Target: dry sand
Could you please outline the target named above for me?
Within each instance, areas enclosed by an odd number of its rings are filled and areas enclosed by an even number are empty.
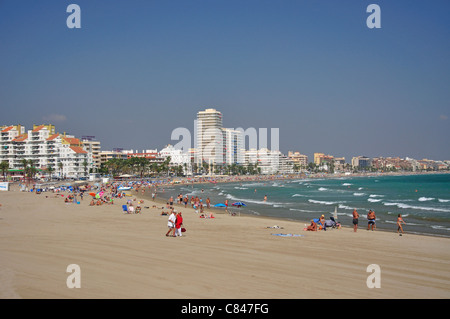
[[[0,193],[0,298],[156,298],[249,299],[350,298],[450,298],[450,239],[406,234],[401,237],[394,232],[368,231],[360,228],[356,234],[351,228],[334,229],[315,233],[303,231],[304,223],[246,216],[232,217],[226,214],[215,213],[215,219],[203,219],[191,209],[181,208],[187,230],[181,238],[166,237],[167,216],[160,216],[161,209],[150,208],[155,204],[146,199],[141,214],[123,214],[121,206],[126,200],[116,200],[115,204],[90,207],[87,197],[79,204],[64,204],[62,197],[54,198],[52,193],[35,194],[12,191]],[[69,264],[78,264],[81,270],[81,288],[69,289],[65,283],[69,274],[66,270]],[[366,281],[369,275],[366,268],[372,264],[380,265],[381,272],[381,288],[368,289]],[[291,233],[304,235],[301,237],[278,237],[272,233]],[[268,229],[274,225],[280,226],[284,229]]]

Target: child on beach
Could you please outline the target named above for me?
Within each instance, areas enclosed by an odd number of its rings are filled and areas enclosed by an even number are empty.
[[[401,230],[401,234],[398,235],[401,236],[402,236],[403,232],[402,223],[405,224],[406,224],[402,218],[401,214],[398,214],[397,223],[397,232],[398,234],[400,229]]]

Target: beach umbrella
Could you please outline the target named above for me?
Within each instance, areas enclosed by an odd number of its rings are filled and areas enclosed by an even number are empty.
[[[96,195],[96,194],[92,192],[88,194],[92,196],[95,197]]]
[[[237,207],[246,206],[246,204],[242,202],[236,202],[231,205],[235,206],[239,206]]]

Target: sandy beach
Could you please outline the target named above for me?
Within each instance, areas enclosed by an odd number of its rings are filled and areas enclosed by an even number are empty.
[[[167,216],[161,216],[161,202],[153,202],[144,196],[142,214],[125,214],[121,207],[130,197],[116,200],[114,205],[89,206],[89,195],[80,204],[64,203],[63,197],[47,192],[39,195],[29,192],[10,191],[0,193],[0,298],[138,298],[241,299],[364,298],[433,298],[450,298],[450,241],[446,238],[413,235],[406,233],[401,237],[394,232],[366,231],[363,224],[355,234],[349,227],[317,232],[304,232],[305,223],[247,216],[230,216],[223,212],[214,212],[214,218],[199,218],[192,208],[176,207],[183,214],[186,231],[181,238],[166,237]],[[66,268],[71,264],[79,265],[81,272],[81,288],[68,288],[66,282],[69,275]],[[380,288],[368,288],[367,279],[372,273],[367,271],[367,267],[373,264],[380,266]],[[284,237],[272,235],[277,233],[302,235],[297,237]],[[267,228],[275,225],[283,229]]]

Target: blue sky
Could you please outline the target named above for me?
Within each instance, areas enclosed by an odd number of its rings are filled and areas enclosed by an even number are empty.
[[[44,1],[0,0],[0,124],[22,124],[30,128],[34,124],[53,122],[58,132],[67,132],[76,136],[93,135],[102,142],[102,149],[122,148],[139,150],[162,147],[170,142],[171,131],[179,126],[192,130],[196,112],[210,106],[223,112],[224,127],[280,128],[280,149],[300,151],[312,158],[314,151],[346,157],[348,163],[352,156],[408,156],[417,158],[450,159],[450,36],[450,1],[410,1],[302,0],[290,1],[260,0],[108,1],[104,0]],[[373,2],[381,7],[381,29],[368,29],[366,7]],[[67,29],[67,5],[77,3],[81,9],[81,29]]]

